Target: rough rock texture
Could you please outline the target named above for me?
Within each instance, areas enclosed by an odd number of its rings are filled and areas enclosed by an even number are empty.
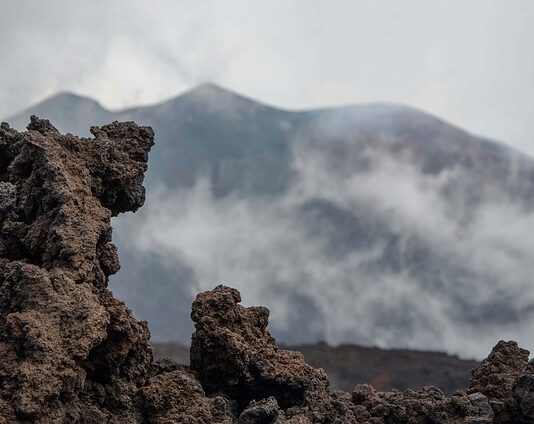
[[[129,123],[116,123],[91,130],[95,139],[79,139],[70,135],[60,135],[48,121],[32,117],[27,133],[18,133],[3,123],[0,129],[0,354],[0,416],[7,422],[25,421],[62,423],[144,422],[147,410],[154,416],[148,421],[158,421],[163,409],[169,413],[166,403],[172,395],[186,390],[190,404],[182,402],[182,411],[189,405],[199,419],[191,422],[215,422],[210,416],[219,414],[218,400],[206,400],[200,385],[188,371],[179,369],[158,376],[153,370],[167,371],[152,362],[152,350],[148,343],[149,335],[146,323],[136,321],[129,310],[106,289],[108,276],[120,269],[117,253],[111,241],[110,217],[124,211],[134,211],[144,203],[143,179],[153,138],[152,130]],[[163,395],[161,387],[171,377],[173,383]]]
[[[117,253],[111,241],[110,217],[118,213],[139,208],[144,202],[143,178],[153,137],[152,129],[139,127],[132,123],[116,124],[91,129],[96,138],[92,140],[60,135],[48,121],[32,117],[27,133],[18,133],[3,123],[0,130],[0,225],[0,283],[1,340],[0,387],[3,415],[8,421],[25,420],[48,422],[100,422],[114,418],[123,422],[136,420],[137,416],[133,408],[138,386],[145,384],[147,371],[152,359],[147,325],[134,320],[129,310],[106,289],[108,276],[120,269]]]
[[[239,408],[243,409],[251,400],[275,397],[282,408],[311,403],[318,394],[327,393],[328,383],[324,371],[312,368],[303,361],[302,353],[277,349],[275,341],[266,329],[268,322],[269,310],[263,307],[245,308],[238,304],[241,300],[238,290],[218,285],[213,291],[199,294],[193,304],[192,317],[197,329],[192,338],[190,363],[192,369],[196,371],[208,393],[220,391],[237,400]]]
[[[369,385],[358,385],[351,394],[338,391],[332,393],[322,370],[316,370],[305,364],[300,353],[280,350],[266,329],[269,310],[262,308],[245,308],[239,305],[241,295],[234,289],[219,285],[212,291],[199,294],[193,304],[192,316],[196,329],[192,339],[190,363],[208,393],[220,393],[237,401],[239,413],[248,405],[241,414],[241,422],[268,423],[367,423],[491,423],[494,414],[486,396],[478,391],[471,394],[461,392],[450,398],[446,397],[439,389],[431,387],[419,391],[391,392],[377,392]],[[253,400],[263,399],[260,403]]]
[[[534,412],[532,408],[534,399],[532,365],[527,369],[529,352],[518,347],[517,343],[500,341],[493,349],[488,358],[484,360],[478,368],[473,371],[468,391],[472,393],[480,392],[487,396],[495,415],[495,423],[521,422],[534,422]]]
[[[152,129],[129,123],[115,123],[91,130],[94,139],[81,139],[60,133],[47,121],[32,117],[27,133],[19,133],[2,124],[0,128],[0,350],[0,422],[79,423],[238,423],[242,424],[323,423],[447,423],[534,422],[534,366],[527,363],[528,353],[512,342],[500,342],[486,360],[475,370],[468,390],[447,398],[438,388],[399,392],[378,392],[368,385],[357,386],[352,393],[332,391],[323,371],[308,366],[299,353],[279,349],[267,329],[268,309],[240,307],[240,293],[223,285],[197,296],[191,315],[197,327],[192,340],[190,368],[165,360],[153,361],[147,324],[136,321],[125,305],[114,298],[107,288],[108,276],[120,270],[118,256],[111,239],[110,217],[121,212],[137,210],[144,202],[143,178],[153,138]]]

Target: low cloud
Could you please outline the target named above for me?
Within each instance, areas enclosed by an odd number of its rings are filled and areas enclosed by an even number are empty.
[[[213,196],[208,178],[200,179],[194,188],[171,193],[163,188],[151,191],[141,219],[129,226],[128,218],[118,221],[120,234],[128,234],[127,242],[143,255],[155,255],[165,258],[164,262],[188,267],[193,273],[188,281],[176,281],[192,298],[198,291],[211,289],[220,282],[240,289],[246,305],[267,305],[271,311],[270,329],[285,343],[301,343],[323,340],[333,344],[347,343],[446,351],[466,357],[484,357],[499,339],[514,339],[524,346],[532,348],[531,330],[534,325],[534,295],[530,273],[534,257],[534,243],[529,236],[534,225],[534,215],[494,195],[472,208],[466,207],[465,200],[446,196],[452,184],[459,193],[466,178],[461,169],[451,169],[435,174],[426,173],[408,157],[395,157],[387,150],[367,147],[358,156],[368,164],[364,167],[350,167],[356,158],[339,159],[335,146],[296,143],[293,151],[296,182],[281,196],[246,196],[234,193],[222,198]],[[347,221],[331,218],[332,211],[344,214]]]

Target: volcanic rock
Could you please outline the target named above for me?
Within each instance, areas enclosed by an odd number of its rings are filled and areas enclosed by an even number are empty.
[[[500,341],[493,349],[489,356],[473,371],[469,386],[468,393],[480,392],[487,396],[495,415],[495,423],[528,422],[528,415],[533,413],[528,405],[532,400],[533,393],[532,387],[529,383],[530,377],[530,371],[526,374],[528,362],[529,352],[519,347],[516,342],[510,342]],[[525,405],[525,411],[520,407],[521,402]]]
[[[110,216],[139,208],[144,202],[143,178],[153,138],[152,130],[129,123],[116,123],[92,129],[95,139],[79,139],[71,135],[61,135],[48,121],[32,117],[28,132],[19,133],[2,124],[0,131],[0,226],[0,323],[1,335],[0,392],[2,416],[9,422],[24,420],[39,422],[134,422],[141,417],[133,407],[138,388],[146,383],[146,377],[152,358],[147,325],[134,319],[129,310],[106,289],[108,276],[119,270],[119,261],[115,247],[111,242]]]
[[[241,300],[238,290],[219,285],[213,291],[199,294],[193,304],[192,315],[196,330],[192,338],[190,363],[192,369],[198,373],[201,381],[208,392],[222,392],[237,400],[240,407],[244,408],[253,399],[263,399],[273,396],[282,407],[302,406],[327,393],[328,383],[324,370],[315,369],[306,364],[301,353],[278,349],[274,339],[266,329],[268,322],[269,310],[263,307],[245,308],[238,304]]]

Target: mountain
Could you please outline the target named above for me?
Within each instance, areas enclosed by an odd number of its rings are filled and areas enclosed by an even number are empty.
[[[29,121],[29,115],[43,116],[47,115],[52,122],[57,122],[62,131],[83,136],[90,136],[89,128],[87,128],[87,123],[82,121],[83,117],[88,117],[89,121],[96,124],[105,124],[110,114],[107,110],[100,106],[98,102],[72,93],[64,92],[56,95],[7,120],[13,128],[25,129]]]
[[[424,112],[403,105],[375,104],[305,111],[287,111],[268,106],[208,83],[160,104],[110,112],[92,100],[64,92],[6,120],[17,129],[25,127],[31,114],[50,119],[60,130],[88,137],[89,125],[128,120],[154,127],[157,142],[151,153],[147,178],[147,204],[139,213],[114,219],[115,235],[124,269],[112,280],[111,289],[130,305],[138,318],[149,320],[153,340],[187,342],[192,329],[187,318],[193,295],[222,281],[241,289],[246,304],[266,304],[273,312],[271,330],[284,344],[302,344],[320,341],[447,351],[470,357],[482,357],[498,338],[512,338],[527,346],[532,344],[529,329],[534,323],[534,294],[531,288],[531,265],[534,258],[534,246],[528,235],[534,226],[534,160],[497,142],[476,136]]]

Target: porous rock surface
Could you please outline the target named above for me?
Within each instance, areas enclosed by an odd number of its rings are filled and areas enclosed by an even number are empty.
[[[135,320],[128,308],[107,289],[108,276],[120,270],[118,256],[111,239],[110,218],[122,212],[137,210],[144,203],[143,179],[153,138],[152,129],[131,123],[116,123],[90,129],[95,138],[85,139],[60,134],[48,121],[32,117],[27,131],[20,133],[3,123],[0,132],[0,423],[24,422],[53,423],[205,423],[238,424],[369,423],[534,423],[534,365],[528,363],[528,353],[512,342],[500,342],[485,361],[473,373],[469,388],[450,397],[431,387],[416,391],[376,392],[370,385],[358,385],[352,393],[331,391],[325,373],[306,364],[299,353],[279,349],[267,329],[269,310],[261,307],[246,308],[240,305],[240,293],[224,285],[197,296],[191,313],[196,329],[192,339],[190,368],[167,360],[153,361],[147,324]]]

